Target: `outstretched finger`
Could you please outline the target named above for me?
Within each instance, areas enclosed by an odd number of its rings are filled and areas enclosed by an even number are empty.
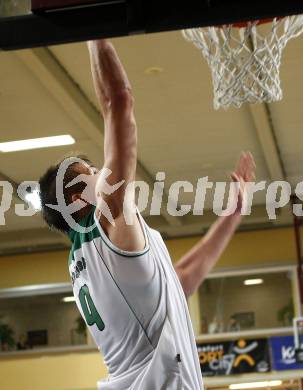
[[[240,177],[236,172],[232,172],[230,175],[233,182],[239,182],[241,181]]]
[[[255,173],[256,165],[253,157],[251,153],[249,152],[247,152],[246,157],[246,168],[244,177],[245,181],[251,181],[255,179]]]
[[[245,153],[243,152],[242,151],[236,166],[236,170],[235,170],[238,175],[243,176],[245,172],[244,166],[245,164]]]
[[[249,151],[247,151],[247,155],[250,161],[250,162],[254,168],[256,168],[256,164],[253,156],[251,152]]]

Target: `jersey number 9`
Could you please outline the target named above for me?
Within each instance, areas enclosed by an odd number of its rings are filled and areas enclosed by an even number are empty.
[[[101,318],[99,314],[91,297],[88,286],[84,285],[85,286],[82,286],[79,292],[79,299],[87,325],[91,326],[95,324],[97,324],[96,325],[100,331],[103,331],[105,327],[104,323]]]

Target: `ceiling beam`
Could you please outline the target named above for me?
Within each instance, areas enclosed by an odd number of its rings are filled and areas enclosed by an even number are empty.
[[[17,196],[17,191],[19,184],[6,175],[2,172],[0,172],[0,179],[1,181],[5,181],[9,182],[12,186],[14,190],[14,192]]]
[[[267,166],[270,176],[271,180],[285,180],[285,173],[275,135],[275,133],[268,106],[264,103],[259,104],[252,104],[248,105],[251,116],[253,120],[254,126],[260,143]]]
[[[200,234],[203,235],[207,232],[210,226],[215,222],[218,217],[214,214],[213,210],[207,209],[203,216],[196,216],[189,214],[183,217],[183,225],[177,229],[173,226],[161,225],[161,221],[155,217],[148,217],[147,222],[152,226],[157,224],[157,228],[166,238],[177,237],[181,237]],[[246,230],[250,228],[253,230],[258,230],[270,227],[289,226],[292,224],[292,219],[286,221],[283,217],[283,209],[277,209],[276,212],[277,217],[276,220],[269,220],[265,205],[256,205],[252,207],[251,215],[244,217],[238,230]]]
[[[4,181],[8,182],[12,185],[13,189],[13,198],[16,200],[20,201],[20,198],[18,196],[17,191],[19,184],[6,175],[2,172],[0,172],[0,181]]]
[[[14,53],[35,76],[61,106],[69,116],[100,148],[100,153],[103,153],[104,133],[103,121],[101,119],[101,114],[79,86],[72,78],[58,60],[48,48],[37,48],[28,50],[18,51]],[[137,162],[137,174],[143,180],[152,188],[154,184],[154,178],[139,160]],[[161,212],[167,223],[173,226],[182,226],[180,218],[170,216],[165,206]],[[166,205],[169,201],[167,194],[163,193],[163,203]]]
[[[89,100],[73,79],[72,79],[49,49],[45,48],[26,50],[14,52],[15,56],[20,59],[23,63],[41,83],[52,96],[57,101],[68,116],[100,147],[100,152],[103,153],[103,123],[100,117],[100,113]]]
[[[265,102],[260,104],[252,104],[248,105],[249,112],[252,118],[259,142],[262,149],[264,158],[267,166],[271,181],[282,181],[286,180],[286,174],[281,157],[273,123],[271,117],[269,107]],[[285,207],[281,209],[281,213],[278,219],[273,223],[288,223],[292,221],[292,213],[290,207]]]

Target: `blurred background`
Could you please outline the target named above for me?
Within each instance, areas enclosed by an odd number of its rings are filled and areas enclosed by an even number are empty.
[[[38,209],[33,217],[17,217],[14,205],[22,203],[15,192],[22,181],[37,181],[48,167],[70,151],[79,151],[88,155],[99,168],[103,164],[103,126],[91,79],[87,50],[84,42],[0,53],[0,143],[42,137],[69,135],[71,144],[12,152],[0,151],[0,180],[10,182],[13,188],[12,206],[4,214],[5,222],[0,227],[0,366],[1,387],[7,390],[81,390],[95,389],[97,380],[107,376],[106,368],[74,303],[67,266],[69,243],[65,237],[49,230],[42,221],[35,193],[27,197]],[[241,151],[251,150],[257,163],[257,181],[287,180],[293,189],[303,178],[303,110],[303,36],[290,42],[284,52],[281,74],[284,97],[281,102],[258,106],[244,105],[239,109],[214,111],[211,73],[199,51],[185,41],[179,31],[112,39],[126,69],[133,87],[139,133],[138,180],[145,180],[150,187],[149,205],[143,214],[148,224],[162,233],[173,260],[177,260],[203,236],[216,217],[212,209],[213,190],[207,193],[204,215],[197,216],[171,217],[165,208],[170,186],[174,181],[185,180],[196,186],[198,179],[206,176],[213,182],[227,181]],[[267,389],[301,389],[303,365],[295,359],[293,318],[301,316],[300,289],[297,272],[299,241],[303,234],[298,219],[296,230],[290,203],[277,211],[277,219],[269,220],[265,206],[266,190],[255,195],[251,216],[246,217],[218,264],[189,302],[206,389],[258,388],[257,382]],[[158,172],[165,172],[165,189],[160,216],[149,216],[149,209],[154,180]],[[179,194],[179,204],[194,204],[195,192]],[[10,15],[12,2],[1,2],[0,16]],[[25,12],[30,2],[15,2],[13,11]],[[8,188],[0,185],[1,200]]]

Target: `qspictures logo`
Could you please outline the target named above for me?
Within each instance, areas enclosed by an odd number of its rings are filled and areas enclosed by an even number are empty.
[[[73,214],[89,204],[97,206],[99,211],[114,226],[114,220],[110,208],[105,199],[123,186],[125,187],[124,192],[123,213],[127,224],[132,224],[137,209],[141,212],[147,209],[149,204],[149,215],[156,216],[161,214],[161,210],[165,207],[169,215],[180,218],[191,213],[195,216],[203,216],[206,209],[205,204],[207,192],[212,190],[212,210],[216,216],[226,216],[234,214],[239,206],[239,201],[241,197],[241,204],[240,215],[245,216],[251,215],[253,202],[257,193],[263,196],[264,207],[270,220],[275,220],[277,216],[277,211],[290,203],[291,197],[294,193],[299,202],[292,205],[292,210],[295,216],[303,216],[303,207],[299,201],[303,201],[303,182],[299,182],[293,189],[288,181],[272,181],[246,182],[242,189],[239,182],[215,182],[209,181],[207,176],[200,178],[194,183],[184,180],[175,182],[170,185],[168,191],[165,192],[165,172],[158,172],[154,183],[152,187],[143,181],[134,181],[126,184],[124,180],[111,185],[108,180],[113,173],[109,168],[92,169],[86,161],[76,157],[72,157],[64,160],[60,165],[56,178],[56,204],[45,205],[60,212],[71,229],[81,233],[86,233],[93,230],[96,226],[84,227],[79,225],[73,218]],[[21,217],[31,217],[40,211],[40,207],[36,205],[39,198],[39,184],[34,181],[24,181],[17,187],[17,194],[22,202],[14,205],[15,214]],[[0,187],[2,187],[2,196],[0,206],[0,225],[5,225],[5,214],[11,209],[14,190],[12,184],[6,181],[0,181]],[[66,190],[79,182],[83,183],[85,188],[81,194],[80,201],[67,204],[64,195]],[[80,174],[70,182],[64,185],[64,179],[67,171],[73,164],[80,164],[88,168],[89,174]],[[182,193],[192,193],[194,200],[191,204],[184,204],[179,201]],[[136,198],[136,204],[128,200]]]

